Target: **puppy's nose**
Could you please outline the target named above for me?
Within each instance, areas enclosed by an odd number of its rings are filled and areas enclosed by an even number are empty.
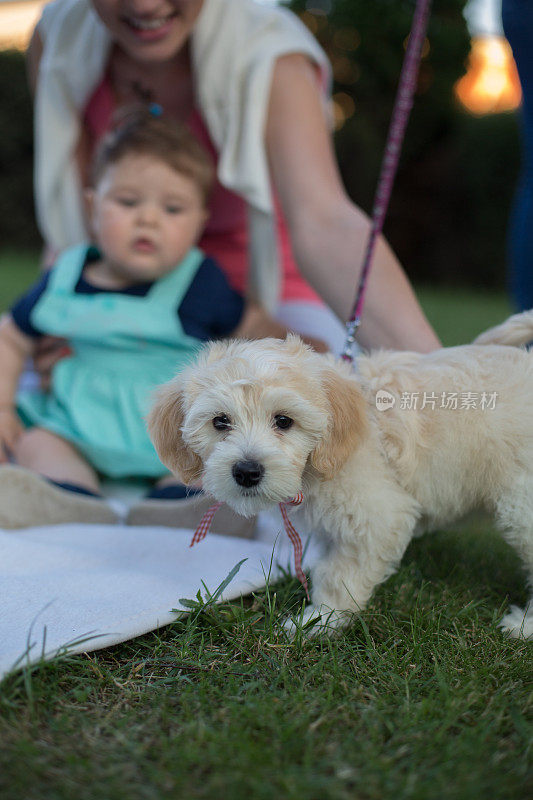
[[[248,488],[257,485],[260,481],[264,474],[264,467],[256,461],[247,460],[236,462],[232,468],[232,474],[236,482],[241,486]]]

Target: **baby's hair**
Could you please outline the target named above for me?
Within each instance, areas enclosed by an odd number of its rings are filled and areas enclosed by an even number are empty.
[[[120,161],[123,157],[133,154],[152,156],[160,160],[178,173],[182,174],[195,182],[200,190],[204,204],[207,204],[214,178],[214,167],[210,156],[184,125],[154,114],[144,107],[136,107],[119,111],[114,118],[114,126],[102,139],[96,150],[92,166],[91,177],[92,186],[96,187],[108,167]]]

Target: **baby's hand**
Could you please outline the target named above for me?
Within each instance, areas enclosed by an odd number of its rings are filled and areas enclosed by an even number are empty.
[[[9,461],[11,454],[14,449],[17,440],[23,432],[23,427],[14,409],[10,408],[0,409],[0,463],[5,463]]]
[[[38,340],[33,357],[34,367],[40,378],[40,386],[43,391],[48,391],[50,388],[52,369],[58,361],[72,353],[67,341],[61,338],[50,336],[43,336]]]

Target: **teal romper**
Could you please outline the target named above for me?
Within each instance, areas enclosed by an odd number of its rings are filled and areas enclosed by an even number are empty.
[[[51,391],[23,391],[17,397],[17,408],[25,424],[44,428],[70,441],[99,472],[113,478],[132,476],[157,478],[169,472],[159,460],[147,433],[145,422],[155,388],[170,379],[192,360],[202,343],[184,333],[178,317],[177,310],[205,256],[199,249],[193,248],[174,270],[153,284],[144,297],[117,293],[76,294],[75,288],[84,266],[88,248],[84,245],[69,250],[61,256],[51,273],[47,286],[31,312],[31,322],[41,331],[68,339],[73,355],[62,359],[53,367]]]

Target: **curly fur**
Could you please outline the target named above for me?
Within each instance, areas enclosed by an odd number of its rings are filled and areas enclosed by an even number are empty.
[[[303,490],[307,514],[328,543],[327,552],[312,573],[312,605],[306,610],[306,619],[326,617],[329,629],[346,625],[354,611],[364,608],[375,587],[395,571],[413,534],[445,525],[480,505],[493,513],[505,537],[521,557],[531,580],[533,573],[533,355],[523,349],[492,344],[457,347],[426,354],[380,351],[359,357],[356,372],[343,362],[315,353],[293,335],[284,340],[233,341],[208,345],[196,364],[162,388],[149,420],[150,431],[162,461],[185,482],[202,474],[204,488],[240,514],[252,515]],[[404,392],[437,397],[452,392],[496,393],[497,401],[493,409],[424,407],[409,411],[399,401]],[[533,314],[512,319],[485,335],[487,340],[520,343],[533,339]],[[257,486],[243,487],[233,478],[232,465],[245,459],[261,463],[265,472]],[[533,636],[533,617],[514,608],[502,624],[512,635]],[[397,399],[394,407],[382,412],[376,409],[376,393],[384,388]],[[225,413],[231,424],[226,431],[215,430],[212,419]],[[276,427],[276,415],[283,414],[295,422],[285,431]]]

